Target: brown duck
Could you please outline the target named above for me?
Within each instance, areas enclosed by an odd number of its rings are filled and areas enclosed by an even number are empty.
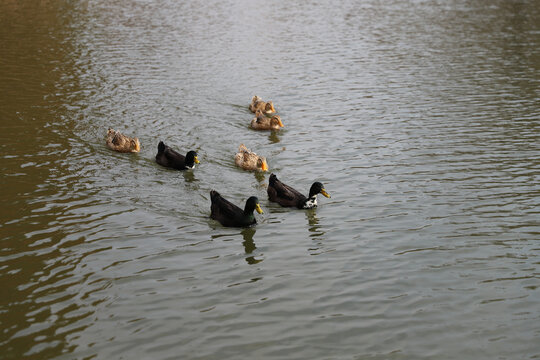
[[[266,102],[262,100],[263,99],[256,95],[254,95],[249,106],[249,108],[254,114],[259,108],[263,113],[270,114],[274,113],[277,111],[275,109],[272,101]]]
[[[239,147],[238,153],[235,156],[235,164],[240,167],[246,170],[263,171],[268,171],[268,166],[265,158],[256,154],[247,149],[245,145],[241,144]]]
[[[140,152],[140,143],[137,137],[133,138],[124,135],[119,132],[109,128],[107,133],[106,144],[109,148],[116,151],[125,153],[130,152]]]
[[[256,112],[256,116],[252,119],[251,123],[251,127],[256,130],[278,130],[284,126],[279,115],[274,115],[271,117],[267,117],[259,108]]]

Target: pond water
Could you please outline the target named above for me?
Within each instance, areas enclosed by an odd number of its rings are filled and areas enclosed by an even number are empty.
[[[195,2],[127,0],[115,1],[5,0],[0,3],[0,168],[0,287],[0,351],[3,359],[342,359],[540,359],[540,8],[537,1],[394,1],[219,1]],[[209,218],[211,189],[241,206],[251,194],[259,197],[263,211],[255,228],[229,229]],[[270,172],[306,194],[312,182],[321,181],[332,198],[321,198],[315,210],[285,209],[267,200],[266,189]],[[273,101],[285,127],[276,133],[251,131],[248,104],[254,94]],[[181,172],[161,168],[154,160],[159,140],[180,151],[197,150],[201,163],[193,170]],[[233,158],[240,143],[268,158],[269,174],[249,173],[236,167]],[[139,137],[142,150],[137,154],[114,153],[104,145],[108,127]]]

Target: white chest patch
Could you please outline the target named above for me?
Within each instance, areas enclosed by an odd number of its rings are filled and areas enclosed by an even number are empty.
[[[317,206],[317,195],[314,196],[310,198],[306,202],[303,207],[305,209],[309,209]]]

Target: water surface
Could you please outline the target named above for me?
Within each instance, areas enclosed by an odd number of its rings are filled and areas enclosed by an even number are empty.
[[[322,2],[282,1],[179,3],[175,1],[7,1],[0,3],[1,216],[0,283],[3,289],[0,305],[0,352],[5,359],[179,359],[308,359],[530,359],[540,357],[539,225],[540,187],[540,9],[536,1],[356,1]],[[268,158],[270,169],[282,180],[306,193],[314,180],[322,181],[333,198],[321,198],[317,209],[306,211],[284,209],[266,199],[267,176],[237,169],[232,158],[240,142]],[[265,212],[253,229],[226,229],[209,218],[211,188],[240,205],[251,195],[257,195]],[[278,132],[250,131],[248,104],[254,94],[273,100],[286,128]],[[196,150],[202,163],[191,172],[165,170],[153,162],[159,139],[181,151]],[[139,154],[116,154],[103,145],[108,126],[140,138],[142,148]]]

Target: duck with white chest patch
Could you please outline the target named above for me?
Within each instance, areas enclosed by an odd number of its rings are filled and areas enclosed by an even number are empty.
[[[193,169],[195,165],[199,163],[196,151],[189,151],[185,156],[180,154],[176,151],[172,149],[161,141],[160,141],[158,145],[158,152],[155,158],[157,163],[165,167],[173,168],[179,170]]]
[[[269,184],[267,189],[267,193],[270,201],[276,202],[284,207],[295,207],[299,209],[309,209],[317,206],[317,196],[319,193],[328,198],[330,198],[330,194],[325,189],[321,182],[314,182],[310,189],[308,197],[307,197],[291,187],[278,180],[276,175],[272,173],[269,179]]]

